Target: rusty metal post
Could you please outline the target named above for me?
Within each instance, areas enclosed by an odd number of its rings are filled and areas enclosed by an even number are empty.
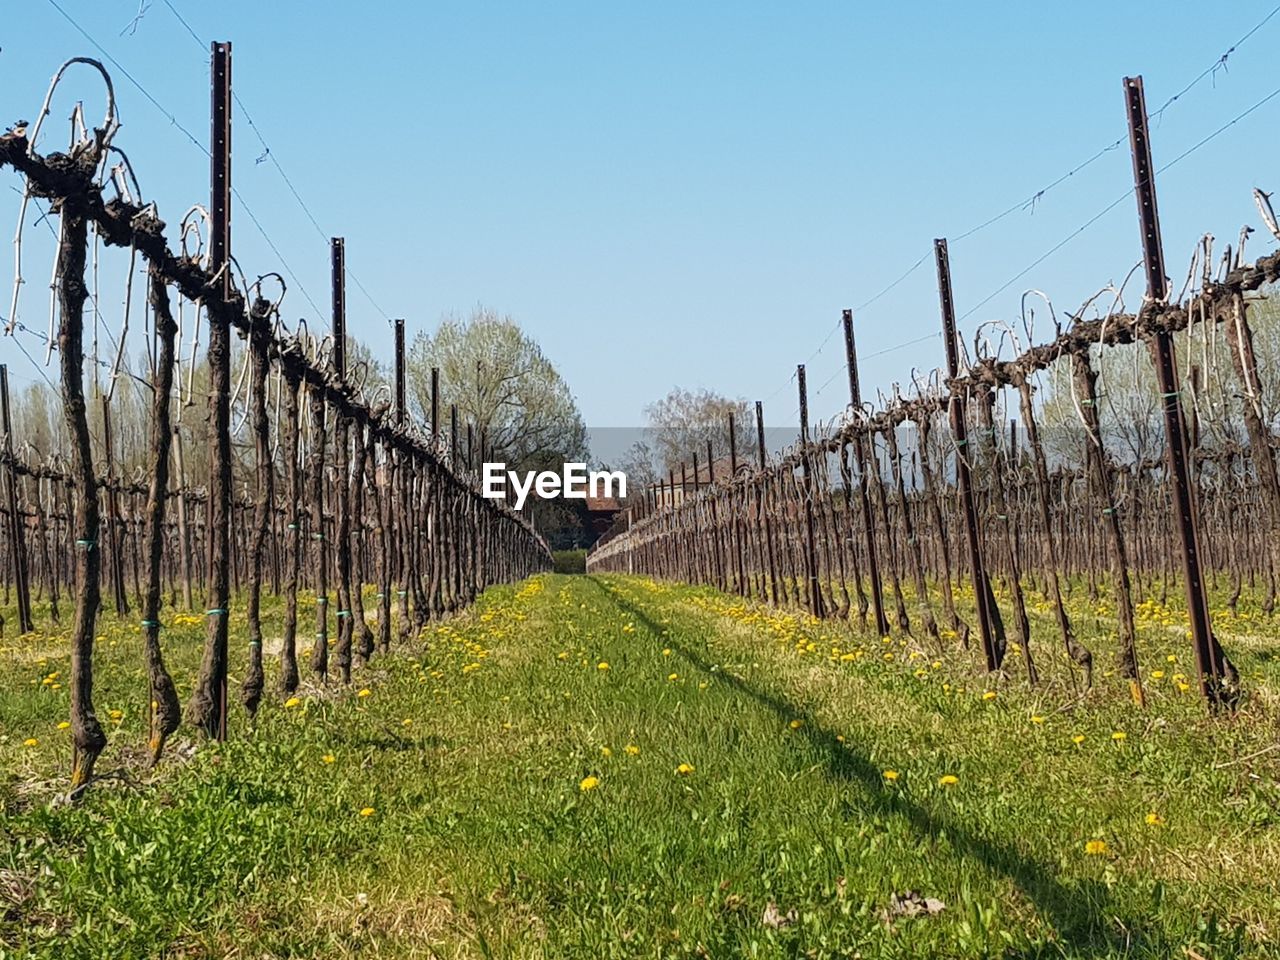
[[[431,436],[433,452],[439,453],[437,448],[439,433],[439,371],[438,367],[431,367],[431,408],[430,412],[431,422]]]
[[[737,473],[737,461],[736,440],[735,419],[734,415],[731,411],[728,415],[728,434],[730,458],[731,478],[736,477]]]
[[[887,636],[890,630],[883,599],[869,490],[871,472],[866,446],[866,437],[863,430],[859,429],[854,434],[854,445],[860,476],[860,503],[865,535],[865,543],[876,627],[879,637]],[[860,418],[862,414],[862,405],[851,309],[844,309],[842,313],[851,404],[854,415]]]
[[[206,733],[219,741],[226,740],[228,704],[227,688],[231,505],[230,392],[230,323],[225,306],[232,294],[230,257],[231,239],[231,43],[211,43],[211,181],[209,270],[219,278],[221,309],[208,311],[209,325],[208,355],[210,366],[210,438],[212,450],[212,482],[210,490],[210,558],[206,653],[202,674],[207,670],[212,700],[199,720]]]
[[[811,614],[820,618],[825,615],[825,602],[820,589],[813,509],[813,485],[811,475],[811,454],[809,448],[809,433],[807,391],[805,365],[800,363],[797,367],[797,377],[799,401],[802,479],[804,492],[804,511],[806,531],[805,557],[806,573]]]
[[[758,449],[758,467],[761,474],[760,503],[760,520],[765,532],[766,556],[768,568],[767,574],[770,602],[776,606],[778,602],[778,589],[776,563],[772,526],[768,513],[769,480],[764,474],[767,467],[767,458],[762,401],[756,400],[755,405]]]
[[[1183,570],[1185,591],[1202,692],[1212,709],[1233,704],[1238,695],[1235,673],[1214,638],[1200,562],[1196,509],[1188,462],[1186,425],[1178,385],[1172,336],[1163,324],[1157,323],[1151,350],[1161,393],[1166,439],[1167,460]],[[1169,297],[1163,257],[1143,84],[1141,76],[1124,78],[1135,187],[1141,231],[1147,287],[1146,301],[1158,310]]]
[[[394,322],[395,354],[395,423],[403,424],[405,413],[406,381],[405,358],[405,322],[403,318],[397,318]]]
[[[970,556],[970,562],[981,637],[988,671],[1000,669],[1004,651],[996,632],[992,608],[994,600],[986,574],[968,459],[968,444],[964,397],[948,386],[951,425],[957,450],[956,465],[957,482],[963,509]],[[959,374],[958,342],[952,292],[947,243],[945,239],[935,239],[935,254],[949,379],[955,379]]]

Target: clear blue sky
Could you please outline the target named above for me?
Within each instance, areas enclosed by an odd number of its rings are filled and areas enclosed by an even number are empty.
[[[350,329],[389,359],[388,316],[406,316],[411,333],[480,303],[514,316],[543,346],[570,383],[590,426],[637,425],[644,404],[679,384],[764,400],[771,423],[794,422],[794,364],[807,360],[815,416],[831,416],[845,401],[839,336],[814,355],[845,307],[863,304],[926,253],[931,257],[896,288],[856,315],[865,392],[942,362],[941,340],[880,352],[939,328],[931,238],[958,235],[1017,203],[1125,134],[1121,76],[1143,73],[1152,111],[1192,80],[1273,9],[1274,3],[1204,4],[1057,4],[317,3],[172,0],[204,45],[199,45],[162,0],[154,0],[131,32],[137,0],[58,0],[62,7],[200,141],[208,139],[208,39],[233,40],[235,91],[326,234],[346,236],[349,267],[378,305],[349,285]],[[1250,188],[1280,189],[1279,96],[1158,178],[1168,268],[1180,287],[1193,246],[1205,230],[1233,244],[1243,222],[1259,226]],[[951,245],[957,305],[962,315],[1123,193],[1132,183],[1127,142],[1051,191],[1037,204]],[[1152,134],[1157,166],[1162,165],[1280,86],[1273,62],[1280,35],[1279,14],[1161,117]],[[963,322],[1016,317],[1022,289],[1041,287],[1065,310],[1110,280],[1120,280],[1140,256],[1134,204],[1130,198]],[[208,195],[206,157],[114,67],[124,128],[115,141],[133,157],[144,191],[171,224]],[[100,56],[48,0],[20,0],[0,25],[0,120],[34,119],[50,75],[67,56]],[[327,320],[328,248],[290,193],[239,113],[233,180]],[[281,267],[242,209],[235,218],[234,253],[251,276]],[[45,324],[49,259],[32,245],[21,314],[29,325]],[[84,95],[91,118],[102,112],[95,85],[83,76],[58,99],[46,148],[61,142],[71,97]],[[0,192],[0,233],[9,236],[18,206],[11,172]],[[20,379],[38,376],[10,341],[0,341],[0,356]],[[13,269],[7,246],[0,260],[0,313],[7,313]],[[314,318],[316,312],[295,287],[285,313]],[[1253,256],[1274,246],[1263,230],[1251,239]]]

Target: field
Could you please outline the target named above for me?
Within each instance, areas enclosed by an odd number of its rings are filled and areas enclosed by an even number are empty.
[[[0,956],[670,957],[1230,957],[1280,954],[1275,726],[1275,648],[1246,606],[1218,624],[1252,691],[1235,720],[1210,720],[1190,679],[1177,613],[1145,603],[1140,636],[1150,706],[1139,712],[1106,666],[1105,637],[1091,635],[1100,664],[1098,688],[1081,704],[1060,657],[1038,650],[1047,684],[1032,692],[1019,676],[988,686],[976,670],[976,653],[871,637],[709,591],[636,578],[547,576],[487,591],[473,609],[365,668],[351,687],[307,688],[294,700],[265,702],[254,730],[237,713],[229,743],[196,748],[185,728],[155,771],[144,768],[147,709],[137,626],[107,617],[100,629],[96,701],[113,739],[99,770],[109,774],[77,804],[56,803],[69,765],[64,637],[32,635],[5,641],[0,656]],[[199,618],[182,616],[166,634],[166,648],[185,694],[198,663]],[[1076,616],[1090,614],[1077,588]]]

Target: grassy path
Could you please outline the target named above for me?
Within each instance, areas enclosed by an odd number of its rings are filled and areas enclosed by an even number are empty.
[[[422,657],[407,649],[366,670],[350,690],[307,689],[291,704],[265,704],[257,726],[219,749],[175,750],[157,772],[139,768],[146,713],[133,627],[106,636],[99,708],[119,711],[104,769],[117,765],[140,785],[103,784],[75,809],[47,804],[67,760],[64,692],[43,681],[67,668],[56,638],[28,638],[0,651],[0,956],[208,956],[643,957],[1191,956],[1268,956],[1280,951],[1276,753],[1247,758],[1275,741],[1268,698],[1258,696],[1234,724],[1210,721],[1164,670],[1145,713],[1106,695],[1076,711],[1065,690],[984,689],[965,661],[901,643],[870,640],[706,591],[623,578],[549,576],[489,592],[471,614],[427,631]],[[913,891],[946,904],[936,916],[888,917],[894,897]],[[178,678],[194,672],[197,639],[176,629],[169,641]]]

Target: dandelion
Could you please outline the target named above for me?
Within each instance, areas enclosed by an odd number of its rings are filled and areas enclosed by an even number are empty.
[[[698,688],[700,690],[706,690],[709,686],[709,682],[705,681],[699,683]]]
[[[371,694],[371,690],[368,688],[362,688],[357,695],[360,698],[368,698]]]
[[[1043,724],[1046,719],[1044,716],[1038,715],[1033,715],[1030,719],[1033,724]]]
[[[1077,745],[1082,744],[1085,740],[1085,736],[1082,734],[1077,734],[1072,737],[1072,742]]]
[[[364,807],[359,812],[359,816],[367,818],[373,816],[376,812],[375,808],[371,807]]]
[[[1165,671],[1157,669],[1152,671],[1151,675],[1153,679],[1158,680],[1162,680],[1165,676]]]
[[[1102,855],[1107,851],[1108,845],[1104,840],[1098,839],[1093,839],[1086,842],[1084,849],[1086,854],[1092,856]]]
[[[678,776],[690,776],[695,770],[694,766],[688,763],[680,763],[675,771]]]
[[[948,787],[956,785],[959,783],[958,777],[954,775],[948,774],[939,778],[938,782],[940,786]]]
[[[610,747],[606,746],[602,746],[600,751],[603,757],[607,758],[612,756],[612,751]]]
[[[335,756],[332,754],[326,754],[321,757],[323,763],[328,764],[333,764],[335,761]]]
[[[62,721],[57,724],[57,730],[64,730],[69,729],[71,725],[69,721]]]
[[[567,661],[570,655],[567,651],[562,651],[557,655],[557,659],[561,661]]]
[[[1114,731],[1111,736],[1112,740],[1117,742],[1124,741],[1127,737],[1127,733],[1124,731]]]
[[[1171,664],[1177,664],[1177,659],[1176,655],[1171,654],[1166,657],[1167,662]]]
[[[789,726],[791,730],[797,730],[804,726],[804,721],[798,718],[790,721]]]
[[[592,775],[582,779],[579,785],[581,792],[587,792],[596,789],[600,783],[599,777]]]
[[[295,708],[302,704],[302,700],[298,697],[294,696],[286,700],[284,707],[290,709]]]
[[[23,742],[23,746],[28,748],[35,747],[39,745],[39,740],[36,738],[28,738]]]
[[[1160,826],[1164,825],[1164,820],[1158,813],[1154,812],[1148,812],[1145,817],[1145,823],[1150,826]]]
[[[679,679],[678,674],[673,672],[673,673],[669,674],[667,678],[668,682],[673,682]]]
[[[630,756],[638,756],[640,752],[640,748],[636,745],[632,744],[628,744],[624,749],[626,754]]]
[[[597,665],[597,669],[600,671],[607,671],[611,668],[607,661],[600,661]]]
[[[990,701],[996,699],[997,693],[993,691],[988,690],[983,693],[982,698],[985,701]]]
[[[123,712],[118,709],[112,709],[108,711],[110,719],[114,721],[120,721],[123,717]]]
[[[668,657],[672,655],[672,652],[670,648],[663,648],[662,654],[664,657]]]
[[[891,782],[899,780],[899,773],[895,770],[890,769],[883,771],[882,775],[885,780]]]

